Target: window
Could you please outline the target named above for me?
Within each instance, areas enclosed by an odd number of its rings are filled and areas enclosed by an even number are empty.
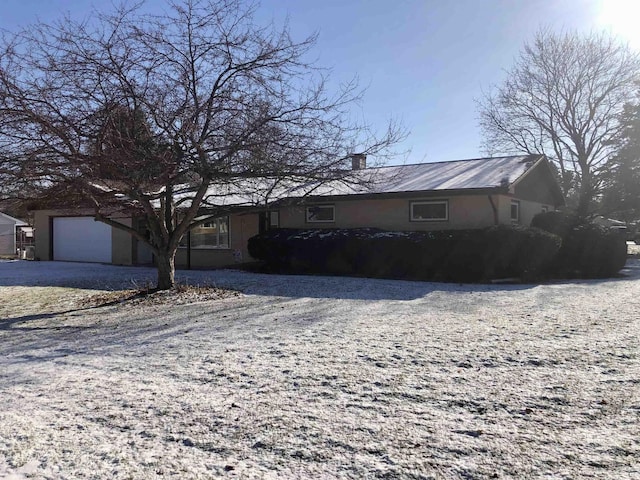
[[[279,211],[270,211],[266,212],[264,211],[259,213],[258,217],[259,227],[259,234],[266,232],[270,230],[279,228]]]
[[[193,249],[229,249],[229,217],[220,217],[207,222],[192,228],[189,235],[190,241],[190,247]],[[187,234],[182,239],[180,246],[187,247]]]
[[[271,211],[269,217],[269,227],[272,229],[279,228],[279,212],[277,211]]]
[[[315,206],[310,206],[306,208],[306,222],[311,223],[318,223],[335,222],[335,209],[334,205],[317,205]]]
[[[520,202],[512,199],[511,203],[510,216],[511,221],[515,223],[519,222],[520,220]]]
[[[545,205],[543,205],[541,209],[542,214],[543,213],[547,213],[549,209],[549,207]]]
[[[410,207],[410,217],[411,221],[448,221],[448,200],[439,200],[435,201],[429,201],[411,202]]]

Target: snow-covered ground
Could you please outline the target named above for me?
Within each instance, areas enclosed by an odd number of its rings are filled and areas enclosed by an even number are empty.
[[[0,478],[35,479],[385,478],[484,479],[488,478],[621,479],[640,478],[640,260],[630,260],[621,278],[603,281],[556,282],[544,285],[461,285],[328,277],[270,276],[234,271],[180,272],[181,281],[241,290],[241,295],[186,304],[140,303],[87,308],[80,300],[101,290],[138,287],[154,281],[152,269],[42,262],[4,262],[0,271]]]

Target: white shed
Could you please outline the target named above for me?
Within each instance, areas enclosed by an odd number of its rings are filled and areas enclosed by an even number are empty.
[[[27,223],[3,213],[0,211],[0,255],[16,255],[16,227],[23,226],[27,226]]]

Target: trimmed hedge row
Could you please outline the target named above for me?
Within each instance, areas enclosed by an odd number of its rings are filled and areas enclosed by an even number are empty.
[[[603,278],[615,276],[624,266],[627,258],[627,249],[625,237],[621,233],[596,224],[581,222],[577,216],[560,212],[547,212],[535,216],[532,221],[532,227],[539,228],[562,237],[562,245],[553,262],[554,267],[552,272],[554,276],[566,278]]]
[[[391,232],[374,229],[320,229],[316,230],[282,229],[273,230],[251,238],[248,245],[249,253],[255,258],[263,261],[269,270],[278,272],[313,273],[458,282],[479,282],[494,279],[516,277],[526,279],[535,279],[545,275],[560,248],[560,237],[541,230],[518,226],[496,226],[484,229],[419,232]]]

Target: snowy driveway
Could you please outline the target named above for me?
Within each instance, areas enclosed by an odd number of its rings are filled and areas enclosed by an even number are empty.
[[[81,478],[149,479],[262,478],[430,478],[439,479],[530,478],[640,478],[640,339],[640,263],[635,259],[619,280],[502,286],[443,284],[326,277],[267,276],[233,271],[181,272],[179,277],[196,283],[230,287],[244,292],[241,296],[182,305],[121,305],[79,309],[76,301],[98,289],[129,288],[153,281],[154,272],[149,269],[41,262],[8,262],[0,265],[0,478],[72,479]]]

